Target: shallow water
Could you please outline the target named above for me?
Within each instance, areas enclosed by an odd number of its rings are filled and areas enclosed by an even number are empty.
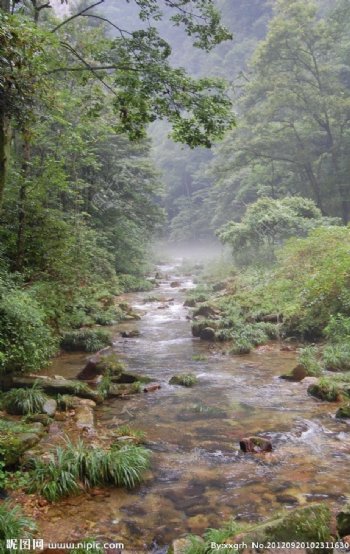
[[[348,492],[348,464],[350,460],[350,437],[348,424],[334,420],[335,404],[319,402],[307,396],[307,383],[292,383],[279,379],[279,375],[292,369],[295,364],[295,352],[281,352],[277,343],[271,351],[259,351],[247,356],[229,356],[217,345],[191,338],[190,323],[186,318],[188,311],[183,305],[185,289],[194,286],[190,278],[171,275],[172,266],[163,266],[159,270],[168,276],[152,294],[162,298],[162,302],[144,302],[151,293],[139,293],[127,296],[135,309],[144,315],[140,321],[124,323],[115,328],[114,349],[124,358],[129,370],[150,376],[161,383],[161,389],[153,393],[137,395],[126,400],[117,399],[104,404],[97,412],[98,419],[111,428],[123,422],[146,432],[148,446],[152,451],[152,468],[141,487],[133,491],[110,490],[107,496],[73,498],[49,509],[43,528],[47,537],[53,532],[56,540],[70,538],[77,533],[113,541],[124,541],[126,549],[160,552],[174,539],[186,533],[202,533],[206,528],[219,526],[230,517],[251,521],[261,519],[282,508],[290,508],[317,500],[327,500],[334,503],[342,502]],[[272,454],[255,456],[239,453],[239,439],[254,434],[262,434],[272,440],[274,450]],[[84,355],[70,354],[57,359],[50,370],[51,374],[74,376],[83,365]],[[198,376],[198,384],[190,389],[168,385],[169,378],[177,372],[192,372]],[[120,329],[137,328],[142,335],[134,339],[120,338]],[[181,288],[170,288],[170,282],[181,280]],[[199,361],[192,359],[199,354],[206,359]]]

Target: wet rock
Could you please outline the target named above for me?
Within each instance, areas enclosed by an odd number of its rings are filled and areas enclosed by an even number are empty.
[[[340,537],[343,537],[350,534],[350,502],[343,507],[343,509],[337,514],[336,518],[337,526],[337,530]]]
[[[191,548],[193,540],[198,541],[198,544],[200,544],[204,545],[204,541],[201,538],[197,536],[198,537],[192,537],[192,542],[189,538],[185,538],[175,539],[172,544],[169,548],[167,552],[167,554],[186,554],[189,549]]]
[[[202,340],[213,341],[215,341],[216,335],[215,336],[215,331],[213,328],[209,327],[206,327],[200,331],[199,335]]]
[[[48,399],[44,404],[42,410],[44,413],[45,414],[51,417],[53,417],[56,412],[57,408],[57,403],[55,399]]]
[[[75,418],[77,427],[79,428],[88,430],[90,432],[94,431],[95,424],[94,419],[94,413],[93,409],[89,406],[83,405],[79,405],[75,410]]]
[[[284,379],[289,381],[298,382],[302,381],[306,376],[307,378],[307,372],[303,365],[299,364],[295,367],[294,367],[290,374],[284,374],[279,377],[282,379]]]
[[[29,423],[30,422],[34,422],[32,423],[38,422],[42,424],[42,425],[46,427],[47,426],[52,422],[52,420],[49,415],[45,414],[33,414],[26,416],[25,420]]]
[[[179,281],[174,281],[170,283],[170,287],[173,288],[177,288],[181,286],[181,282]]]
[[[140,331],[136,329],[132,329],[134,330],[127,331],[123,331],[120,333],[123,338],[135,338],[140,336]]]
[[[272,444],[270,440],[262,437],[250,437],[248,438],[244,438],[240,440],[240,448],[242,452],[247,453],[264,453],[272,451]]]
[[[160,306],[159,305],[157,309],[159,310],[161,309],[165,309],[169,308],[169,305],[168,304],[164,304]]]
[[[88,360],[84,368],[77,374],[77,379],[82,380],[90,380],[94,379],[97,375],[101,375],[107,371],[113,374],[120,373],[124,369],[123,365],[116,354],[108,347],[103,349],[92,356]]]
[[[91,389],[88,385],[85,386],[80,382],[76,380],[72,380],[61,378],[55,379],[50,377],[31,374],[33,375],[21,376],[11,376],[12,383],[12,387],[27,388],[32,388],[35,382],[42,388],[45,393],[49,394],[74,394],[80,397],[92,399],[99,403],[103,403],[103,398],[98,391]]]
[[[226,288],[227,284],[225,281],[221,281],[223,282],[218,282],[213,284],[212,289],[214,292],[218,292],[224,290]]]
[[[192,308],[196,306],[196,301],[193,299],[188,299],[184,302],[183,306],[185,307],[189,307]]]
[[[153,392],[160,389],[161,387],[162,386],[158,383],[153,383],[155,384],[146,385],[148,386],[144,387],[143,392],[147,393],[149,392]]]
[[[350,418],[350,404],[347,404],[342,406],[337,410],[336,415],[337,418],[346,419]]]
[[[113,384],[110,387],[108,391],[108,397],[110,398],[117,397],[121,397],[128,396],[134,394],[140,393],[142,389],[141,388],[141,383],[137,381],[130,384],[129,383]]]

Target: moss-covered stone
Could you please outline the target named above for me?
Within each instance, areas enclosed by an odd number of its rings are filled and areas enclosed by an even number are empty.
[[[332,382],[333,381],[320,380],[319,383],[316,383],[309,386],[307,390],[308,394],[314,397],[324,401],[335,402],[341,399],[342,390],[340,386]]]
[[[178,385],[188,387],[190,387],[197,383],[197,377],[193,374],[190,373],[186,374],[181,374],[175,375],[170,379],[169,384],[174,385]]]
[[[16,465],[25,451],[31,448],[39,442],[44,432],[44,426],[39,422],[30,424],[22,423],[15,423],[6,420],[2,420],[0,426],[0,458],[5,464],[5,466],[9,466]]]
[[[337,410],[336,415],[336,417],[339,418],[345,419],[350,418],[350,404],[347,404],[342,406]]]
[[[350,504],[347,504],[341,511],[341,512],[337,514],[337,530],[340,537],[344,537],[350,535]]]

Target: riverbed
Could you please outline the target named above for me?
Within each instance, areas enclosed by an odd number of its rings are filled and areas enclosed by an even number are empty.
[[[295,351],[282,351],[278,342],[244,356],[230,356],[222,346],[192,338],[188,309],[183,306],[187,290],[194,286],[191,277],[177,274],[176,267],[163,265],[158,270],[164,276],[155,291],[127,295],[127,300],[142,317],[139,321],[123,323],[113,328],[113,349],[121,356],[129,371],[148,376],[161,384],[161,390],[108,401],[97,409],[97,420],[109,429],[124,423],[145,432],[147,446],[152,452],[152,466],[143,483],[133,491],[111,489],[101,496],[83,495],[63,501],[51,507],[40,525],[45,537],[62,541],[82,535],[111,542],[124,542],[126,551],[164,552],[173,540],[187,533],[201,534],[206,528],[221,526],[225,520],[234,517],[242,521],[258,521],[278,510],[287,509],[321,500],[336,504],[344,502],[348,492],[348,466],[350,459],[350,436],[348,424],[335,420],[335,404],[317,401],[308,396],[306,382],[294,383],[279,379],[280,374],[290,371],[295,365]],[[49,373],[75,377],[84,364],[85,354],[65,354],[54,361]],[[270,438],[274,452],[266,455],[249,455],[239,452],[239,439],[258,434]],[[180,372],[195,373],[199,383],[190,388],[168,385],[171,376]],[[140,333],[137,338],[121,338],[121,330],[137,329]],[[173,281],[179,281],[180,286],[171,287]],[[151,300],[150,295],[159,297],[159,301]]]

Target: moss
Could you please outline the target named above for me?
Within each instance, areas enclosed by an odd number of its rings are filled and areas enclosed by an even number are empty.
[[[326,378],[324,379],[320,379],[318,383],[310,385],[308,388],[308,394],[317,398],[324,401],[335,402],[341,398],[342,390],[341,386],[337,384],[331,380]]]
[[[42,426],[37,426],[36,424],[14,423],[3,419],[0,424],[0,458],[5,464],[5,466],[11,466],[16,464],[19,460],[24,452],[30,448],[39,441],[42,434]]]
[[[187,387],[191,387],[195,384],[197,383],[197,378],[194,374],[188,373],[190,374],[181,374],[175,375],[170,379],[169,384],[174,385],[178,385]]]

